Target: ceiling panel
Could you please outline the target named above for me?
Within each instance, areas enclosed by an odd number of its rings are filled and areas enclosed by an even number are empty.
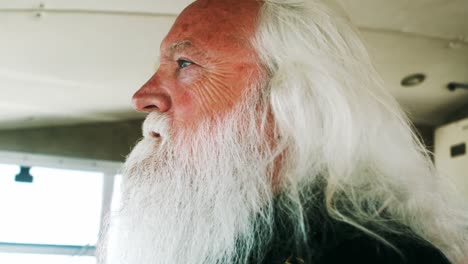
[[[178,14],[185,6],[194,1],[190,0],[173,0],[169,1],[165,0],[140,0],[136,1],[132,0],[84,0],[74,1],[52,0],[18,0],[12,1],[4,0],[0,0],[0,10],[19,11],[29,11],[33,12],[42,11],[87,11],[107,13],[118,12],[126,13],[159,14],[169,14],[173,15]]]
[[[451,81],[468,82],[468,0],[374,0],[337,0],[346,11],[352,22],[357,25],[362,32],[372,54],[377,68],[384,78],[386,85],[415,122],[432,125],[438,125],[444,122],[452,114],[462,107],[468,105],[468,92],[464,91],[449,92],[446,85]],[[423,73],[428,77],[423,84],[410,88],[403,88],[400,84],[403,77],[414,73]]]
[[[383,31],[393,31],[411,33],[438,38],[451,39],[455,39],[468,43],[468,0],[369,0],[337,0],[347,12],[355,24],[362,28],[368,28],[379,29]]]
[[[0,59],[0,102],[12,102],[23,109],[29,108],[28,118],[40,119],[44,114],[53,112],[76,116],[85,115],[87,120],[91,116],[93,120],[102,119],[112,119],[113,112],[130,117],[141,117],[131,109],[130,100],[131,96],[154,72],[157,66],[159,45],[174,20],[174,16],[138,16],[116,15],[108,16],[96,14],[68,13],[52,13],[40,18],[33,17],[24,13],[3,13],[0,17]]]
[[[367,43],[377,69],[384,78],[386,86],[410,115],[414,122],[423,124],[436,125],[443,123],[455,111],[468,103],[468,92],[463,90],[449,91],[446,85],[450,82],[457,82],[468,83],[468,45],[451,46],[450,41],[435,39],[429,39],[411,35],[374,31],[363,31],[363,37]],[[405,76],[416,73],[422,73],[426,75],[426,79],[422,84],[411,87],[403,87],[400,83]]]

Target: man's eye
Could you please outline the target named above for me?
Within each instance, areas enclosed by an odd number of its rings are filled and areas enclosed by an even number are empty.
[[[178,59],[177,61],[179,68],[184,68],[189,66],[193,64],[192,62],[184,59]]]

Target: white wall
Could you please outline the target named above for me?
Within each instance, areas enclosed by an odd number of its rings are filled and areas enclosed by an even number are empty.
[[[468,200],[468,153],[466,153],[468,145],[468,118],[437,128],[435,132],[435,163],[438,170],[442,175],[450,178],[453,182],[456,188],[459,189]],[[465,149],[464,154],[459,152],[463,150],[463,144]],[[459,153],[457,154],[452,152],[457,152],[457,148]]]

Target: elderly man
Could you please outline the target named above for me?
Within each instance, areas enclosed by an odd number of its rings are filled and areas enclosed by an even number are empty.
[[[387,94],[372,66],[362,43],[346,20],[335,15],[317,0],[197,0],[182,12],[161,45],[161,58],[159,70],[133,97],[135,108],[149,114],[143,125],[144,137],[130,154],[125,165],[121,209],[110,217],[110,225],[102,241],[100,262],[113,264],[184,263],[444,263],[462,263],[468,252],[468,213],[452,194],[443,178],[439,177],[394,100]]]

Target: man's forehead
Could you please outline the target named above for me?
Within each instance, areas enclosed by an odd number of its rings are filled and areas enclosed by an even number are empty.
[[[195,49],[205,45],[212,46],[222,46],[234,42],[238,42],[249,39],[255,30],[256,25],[255,21],[260,7],[258,2],[254,0],[240,0],[236,1],[226,0],[211,1],[207,0],[200,0],[193,3],[189,6],[179,15],[170,31],[161,45],[162,51],[176,51],[188,48]]]
[[[208,9],[215,8],[227,10],[241,9],[246,8],[250,9],[254,8],[259,7],[261,2],[264,2],[261,0],[196,0],[191,4],[187,7],[208,8]]]
[[[255,22],[258,15],[261,4],[259,0],[199,0],[194,2],[184,9],[177,20],[190,20],[190,17],[193,25],[205,25],[205,23],[212,28],[223,27],[241,28],[246,27],[251,28],[255,26]]]

